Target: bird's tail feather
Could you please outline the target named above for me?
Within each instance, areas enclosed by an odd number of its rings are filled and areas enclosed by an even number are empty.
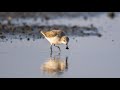
[[[42,31],[41,30],[41,34],[45,36],[44,32]]]

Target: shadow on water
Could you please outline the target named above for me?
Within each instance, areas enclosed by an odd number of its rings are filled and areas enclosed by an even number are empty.
[[[44,62],[41,66],[42,67],[40,67],[44,74],[53,75],[59,76],[63,74],[64,72],[68,70],[68,59],[67,55],[64,59],[62,58],[61,57],[60,53],[57,53],[57,56],[55,53],[54,56],[52,52],[52,56],[51,54],[49,59],[46,59],[48,60]]]

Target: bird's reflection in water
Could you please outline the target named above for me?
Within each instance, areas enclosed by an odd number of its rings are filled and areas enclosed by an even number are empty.
[[[43,71],[44,72],[50,74],[55,74],[59,75],[63,74],[63,72],[67,71],[68,67],[68,57],[65,57],[63,60],[60,56],[60,53],[56,54],[58,55],[53,55],[51,54],[49,59],[43,64],[42,64],[41,68]]]

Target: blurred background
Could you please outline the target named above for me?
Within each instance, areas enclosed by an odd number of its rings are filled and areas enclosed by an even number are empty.
[[[28,78],[26,77],[48,78],[50,77],[55,78],[71,78],[69,77],[78,78],[92,78],[96,77],[101,78],[101,77],[106,78],[112,77],[112,78],[116,77],[120,77],[120,29],[120,12],[0,12],[0,77],[13,77],[11,78],[18,77],[22,77]],[[43,36],[40,32],[41,30],[48,31],[53,29],[58,30],[63,30],[70,39],[69,46],[70,50],[66,50],[64,45],[60,45],[61,52],[55,47],[53,47],[53,52],[51,57],[50,52],[50,44]]]

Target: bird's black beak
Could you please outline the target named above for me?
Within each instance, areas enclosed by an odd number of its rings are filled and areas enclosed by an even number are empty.
[[[68,47],[68,44],[66,44],[66,49],[70,49]]]

